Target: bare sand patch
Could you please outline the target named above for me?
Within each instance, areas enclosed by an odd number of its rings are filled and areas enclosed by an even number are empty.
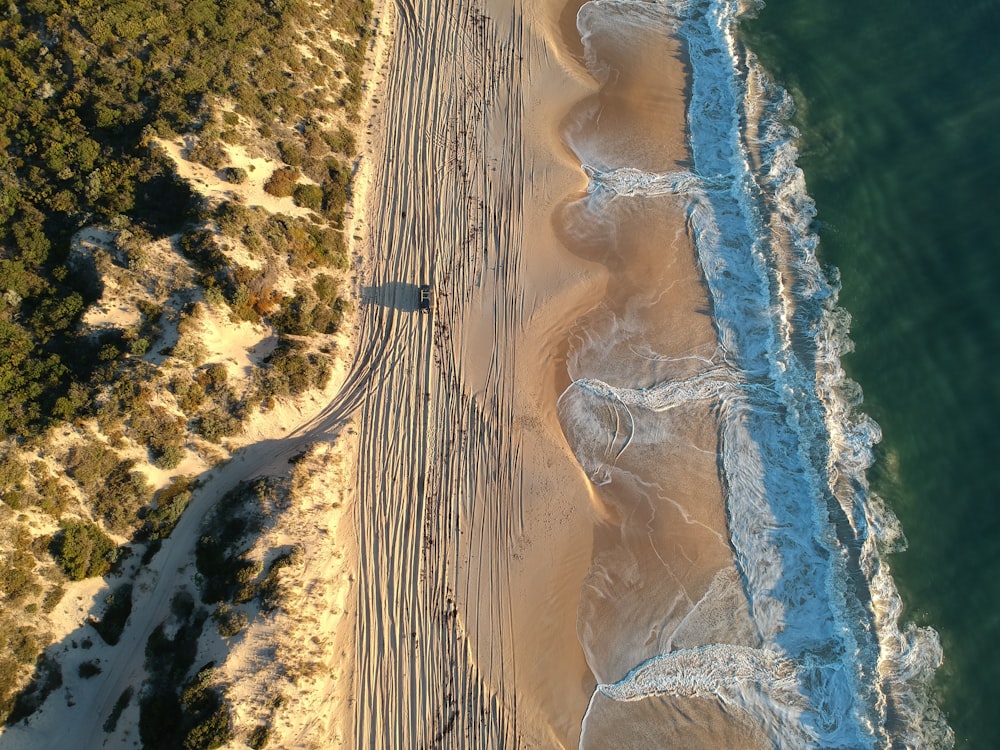
[[[172,160],[179,176],[186,180],[196,192],[206,197],[234,200],[249,206],[259,206],[274,214],[285,214],[291,216],[307,216],[311,213],[310,209],[297,206],[291,197],[276,197],[266,192],[263,187],[273,173],[284,165],[277,161],[263,157],[251,157],[246,147],[240,145],[222,144],[229,159],[229,166],[244,169],[248,173],[246,182],[238,184],[227,181],[220,171],[187,159],[187,152],[193,144],[194,135],[170,140],[158,139],[156,142]],[[306,178],[299,179],[308,182]]]

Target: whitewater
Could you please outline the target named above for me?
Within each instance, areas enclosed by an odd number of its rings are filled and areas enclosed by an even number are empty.
[[[693,162],[687,170],[654,172],[628,164],[580,164],[589,179],[586,216],[595,221],[614,202],[663,198],[682,203],[710,301],[718,348],[710,356],[694,357],[668,378],[636,384],[626,378],[596,377],[570,355],[570,384],[559,400],[559,419],[579,461],[596,486],[644,481],[617,466],[643,437],[637,423],[664,425],[671,412],[708,402],[718,416],[719,474],[723,485],[727,531],[738,580],[719,574],[701,601],[690,602],[656,655],[637,664],[624,676],[612,675],[595,655],[589,661],[599,682],[593,701],[632,702],[665,697],[712,699],[730,707],[759,729],[773,745],[785,748],[949,747],[952,735],[929,696],[929,683],[943,656],[934,630],[900,626],[901,601],[882,556],[902,543],[897,522],[869,489],[866,477],[880,435],[878,426],[860,410],[860,389],[845,376],[839,358],[849,350],[848,315],[837,307],[837,272],[820,266],[814,229],[815,209],[797,162],[790,96],[771,81],[739,39],[738,23],[750,9],[733,0],[662,2],[594,0],[583,5],[576,19],[592,75],[601,82],[611,76],[591,42],[609,26],[653,28],[682,40],[689,67],[688,142]],[[737,601],[729,587],[738,587],[748,606],[751,632],[717,633],[716,641],[692,645],[691,631],[709,632],[723,602]],[[579,629],[590,654],[595,631],[583,610]],[[595,332],[582,348],[599,350],[601,332]],[[587,745],[589,709],[580,746]]]

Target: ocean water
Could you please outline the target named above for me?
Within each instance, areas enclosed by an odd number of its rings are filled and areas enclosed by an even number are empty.
[[[611,271],[608,297],[589,319],[567,359],[571,384],[559,400],[560,420],[606,514],[582,601],[578,629],[598,686],[583,725],[582,747],[597,747],[625,722],[637,748],[668,739],[692,747],[714,747],[721,736],[742,736],[754,747],[947,747],[951,745],[994,746],[985,708],[996,703],[987,643],[996,584],[982,573],[997,568],[991,454],[996,443],[996,252],[984,220],[990,213],[995,103],[989,97],[996,6],[961,6],[965,31],[941,32],[941,5],[895,4],[877,9],[791,0],[751,9],[735,0],[591,0],[576,16],[588,68],[603,88],[595,103],[577,108],[565,136],[592,181],[589,193],[566,210],[567,238]],[[671,339],[661,303],[676,291],[656,288],[655,262],[669,263],[667,229],[680,215],[689,229],[713,324],[712,346]],[[655,40],[678,36],[689,61],[686,164],[657,151],[654,118],[671,90],[647,71],[677,51]],[[681,440],[692,456],[712,445],[721,486],[715,499],[709,482],[662,446]],[[720,711],[679,731],[677,717],[689,717],[703,698],[712,698]],[[970,85],[959,70],[971,63],[982,79]],[[724,525],[710,515],[713,499],[725,508]],[[949,654],[942,669],[941,631]]]
[[[820,261],[840,268],[840,303],[850,314],[854,351],[842,358],[847,371],[864,389],[863,410],[881,426],[883,435],[870,476],[873,489],[898,516],[908,551],[887,558],[904,603],[902,621],[932,626],[940,635],[945,658],[933,686],[960,748],[1000,747],[1000,725],[994,713],[1000,698],[1000,510],[1000,428],[1000,314],[1000,237],[996,225],[1000,155],[1000,3],[995,0],[862,2],[858,0],[768,0],[755,19],[742,24],[743,36],[772,76],[793,94],[801,167],[816,203]]]

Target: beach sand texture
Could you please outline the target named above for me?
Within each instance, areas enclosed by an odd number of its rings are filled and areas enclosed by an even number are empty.
[[[64,710],[52,700],[32,724],[6,733],[4,747],[99,747],[106,738],[100,726],[127,685],[141,685],[144,643],[166,616],[178,581],[187,581],[200,519],[230,486],[253,475],[286,473],[290,457],[357,427],[357,472],[342,470],[329,483],[356,482],[352,523],[328,522],[351,543],[334,542],[340,570],[356,570],[356,582],[336,588],[328,572],[297,585],[297,597],[336,602],[338,617],[323,617],[315,601],[282,640],[313,626],[347,652],[334,677],[311,688],[336,706],[298,696],[277,737],[282,747],[433,748],[766,747],[768,731],[705,685],[684,683],[684,658],[698,675],[726,665],[729,652],[698,649],[723,644],[746,649],[751,678],[758,639],[732,558],[718,465],[719,393],[733,385],[722,360],[682,190],[634,194],[636,180],[677,181],[691,165],[686,136],[687,75],[684,51],[663,16],[623,18],[620,3],[553,0],[400,0],[382,9],[382,28],[393,28],[378,97],[348,230],[361,244],[354,361],[330,403],[275,425],[274,433],[211,473],[148,574],[122,642],[108,655],[108,670]],[[436,293],[433,313],[421,314],[417,289],[427,283]],[[660,668],[671,675],[652,689],[635,686]],[[254,675],[233,648],[227,672]],[[308,525],[299,514],[289,528]]]
[[[685,59],[663,19],[624,26],[614,3],[589,3],[579,17],[588,35],[585,54],[576,20],[581,3],[492,1],[485,3],[402,2],[376,139],[358,366],[369,369],[360,409],[359,494],[359,611],[356,683],[358,747],[577,747],[587,713],[583,747],[627,747],[679,741],[688,747],[715,747],[727,736],[745,747],[765,744],[762,735],[722,701],[680,694],[624,702],[593,694],[598,683],[616,683],[647,660],[674,650],[716,643],[758,645],[732,560],[717,464],[717,399],[669,395],[652,409],[625,403],[608,388],[644,389],[666,383],[713,383],[722,376],[709,303],[686,220],[683,195],[632,197],[595,184],[628,178],[627,168],[660,175],[690,168],[685,136]],[[434,316],[417,314],[417,285],[432,284],[437,294]]]

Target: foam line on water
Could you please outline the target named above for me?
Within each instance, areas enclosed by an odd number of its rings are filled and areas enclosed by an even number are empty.
[[[718,697],[733,689],[732,675],[718,670],[715,659],[743,658],[748,670],[737,683],[756,684],[754,674],[770,685],[769,657],[794,666],[795,679],[777,690],[761,689],[744,706],[777,737],[798,737],[778,744],[826,747],[950,746],[951,735],[927,698],[926,686],[942,654],[931,629],[899,629],[901,603],[880,551],[899,536],[891,514],[869,492],[866,477],[879,427],[858,410],[860,392],[844,375],[839,356],[850,347],[846,329],[850,317],[836,307],[837,279],[828,279],[816,261],[815,210],[797,162],[788,95],[771,84],[752,55],[735,38],[742,7],[737,0],[691,0],[684,2],[596,0],[582,7],[577,20],[591,69],[600,82],[609,75],[590,47],[593,34],[613,24],[655,26],[683,37],[690,60],[689,135],[694,164],[690,171],[647,173],[625,164],[602,170],[586,165],[591,192],[618,197],[680,195],[688,202],[688,224],[709,291],[719,343],[727,364],[694,377],[642,389],[579,378],[560,397],[560,417],[566,413],[590,447],[599,443],[600,423],[586,414],[611,408],[616,426],[634,420],[631,409],[666,411],[683,402],[705,398],[719,401],[721,457],[732,548],[762,648],[745,652],[717,644],[663,655],[626,678],[638,697],[644,694],[639,682]],[[574,446],[589,475],[610,482],[614,462],[630,441],[615,437],[603,453]],[[796,716],[781,711],[786,703],[802,708]],[[770,726],[778,718],[789,726]]]
[[[802,700],[797,688],[799,677],[795,662],[767,649],[725,644],[711,644],[695,648],[679,650],[651,658],[631,671],[621,680],[612,684],[599,684],[596,689],[615,701],[633,701],[660,694],[707,698],[718,697],[733,702],[741,702],[740,697],[750,690],[782,696],[782,702],[802,708]]]
[[[805,699],[809,700],[811,727],[822,745],[872,747],[871,715],[874,701],[863,673],[855,664],[866,651],[850,621],[856,617],[841,585],[848,578],[822,499],[827,494],[823,477],[811,455],[813,433],[801,404],[808,403],[813,384],[800,376],[798,363],[789,351],[786,314],[775,294],[781,279],[774,273],[772,241],[742,134],[741,114],[746,113],[734,29],[739,8],[727,0],[710,0],[690,6],[681,33],[688,42],[692,68],[691,141],[696,170],[734,175],[728,190],[709,190],[692,215],[696,242],[713,300],[718,324],[732,362],[767,387],[757,392],[747,408],[727,415],[723,425],[722,454],[733,548],[744,579],[755,622],[767,645],[799,661],[807,677],[801,681]]]
[[[602,397],[615,399],[627,407],[639,407],[656,412],[666,411],[686,403],[705,400],[721,401],[740,394],[739,381],[735,373],[725,368],[720,367],[698,374],[686,379],[674,381],[667,381],[652,387],[633,389],[615,386],[593,378],[585,378],[574,380],[570,386],[582,388]]]
[[[723,365],[719,365],[685,379],[671,380],[646,388],[631,388],[616,386],[595,378],[578,378],[573,380],[557,401],[557,408],[563,428],[579,462],[594,483],[601,486],[612,482],[612,470],[631,444],[635,435],[636,416],[633,410],[639,409],[652,413],[664,413],[684,405],[702,401],[717,403],[728,402],[742,397],[743,388],[736,373]]]
[[[724,644],[712,644],[695,648],[680,650],[652,658],[637,667],[618,683],[597,685],[597,691],[612,700],[626,702],[643,700],[661,695],[717,700],[744,713],[763,726],[778,746],[789,748],[808,747],[815,739],[801,718],[806,707],[802,698],[800,684],[802,677],[795,662],[771,650]]]
[[[878,553],[882,530],[893,530],[891,516],[871,497],[865,476],[879,432],[876,424],[857,410],[857,390],[845,377],[838,358],[849,346],[846,314],[836,308],[837,287],[825,277],[816,259],[815,210],[796,160],[790,96],[771,84],[751,53],[738,46],[734,33],[740,8],[735,0],[706,0],[686,4],[681,33],[687,41],[692,63],[691,141],[698,172],[733,174],[730,191],[706,188],[706,198],[691,214],[720,329],[732,362],[771,386],[756,393],[750,408],[724,421],[723,460],[733,541],[760,628],[790,656],[799,659],[808,676],[803,682],[821,746],[889,746],[904,737],[914,747],[950,744],[949,731],[932,721],[917,725],[912,717],[931,708],[919,685],[941,654],[931,631],[902,635],[891,612],[899,610],[899,598]],[[749,153],[756,149],[762,168],[753,170]],[[910,674],[896,665],[918,664]]]
[[[624,197],[674,195],[688,194],[703,191],[706,187],[717,188],[724,186],[726,182],[726,177],[705,178],[692,172],[683,170],[658,173],[648,172],[632,167],[623,167],[605,170],[600,170],[588,164],[583,164],[582,168],[589,178],[588,193],[603,189]]]

